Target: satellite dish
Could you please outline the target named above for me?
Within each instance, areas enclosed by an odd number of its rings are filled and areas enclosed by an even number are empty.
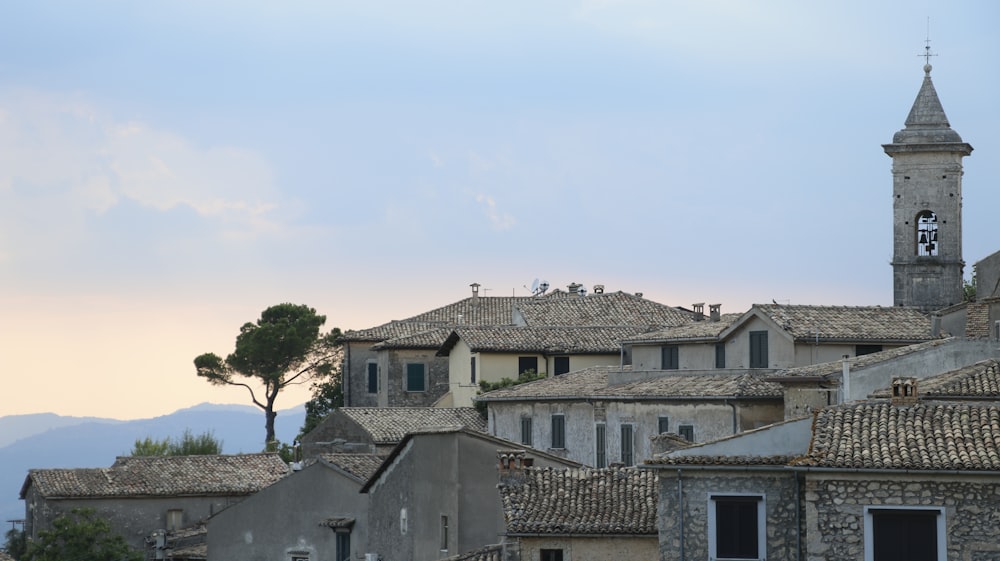
[[[531,294],[536,294],[538,290],[539,286],[539,279],[535,278],[532,283],[531,286]]]
[[[587,290],[585,287],[581,286],[578,291],[579,295],[582,297],[586,296]]]
[[[545,293],[548,289],[550,285],[548,281],[544,280],[542,280],[539,285],[538,289],[541,293]]]

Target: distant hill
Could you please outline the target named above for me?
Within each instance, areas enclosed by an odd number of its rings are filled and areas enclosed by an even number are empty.
[[[3,445],[0,449],[0,522],[24,517],[24,503],[17,498],[29,468],[86,468],[110,466],[118,455],[127,455],[136,440],[150,436],[156,439],[181,436],[186,428],[196,435],[209,431],[223,443],[223,452],[228,454],[258,452],[264,448],[264,415],[262,410],[252,406],[211,404],[204,403],[159,417],[129,421],[95,418],[64,417],[49,413],[0,417],[0,433]],[[278,411],[275,427],[278,439],[291,444],[304,422],[305,413],[303,404],[294,408]]]

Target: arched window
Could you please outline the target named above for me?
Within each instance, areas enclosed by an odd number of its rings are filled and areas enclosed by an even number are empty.
[[[924,210],[919,213],[916,218],[916,247],[918,256],[934,256],[938,255],[938,227],[936,214],[928,210]]]

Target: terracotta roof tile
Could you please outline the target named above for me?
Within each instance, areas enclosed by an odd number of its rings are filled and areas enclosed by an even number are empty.
[[[372,346],[372,350],[395,349],[415,349],[419,348],[424,349],[438,349],[445,341],[452,332],[452,327],[435,327],[435,328],[419,331],[406,336],[396,337],[384,340]]]
[[[798,340],[843,341],[900,342],[918,342],[932,339],[930,318],[915,308],[870,306],[861,307],[764,304],[755,304],[753,308],[763,313]]]
[[[717,322],[708,319],[677,326],[668,327],[629,338],[627,342],[646,343],[682,341],[717,338],[721,332],[728,328],[745,314],[733,313],[731,314],[722,314]]]
[[[583,354],[618,354],[621,349],[620,340],[643,332],[645,328],[627,327],[568,327],[564,326],[524,327],[502,326],[504,327],[468,327],[456,328],[444,344],[439,354],[446,354],[459,339],[471,347],[473,352],[515,352]]]
[[[713,456],[685,455],[675,456],[659,455],[644,461],[648,465],[675,465],[679,466],[688,465],[721,466],[782,466],[788,464],[795,457],[782,455],[776,456],[755,456],[751,455],[737,456],[725,456],[721,455]]]
[[[921,398],[952,398],[995,399],[1000,398],[1000,363],[995,359],[988,359],[964,367],[918,381],[918,392]],[[886,388],[873,393],[873,397],[884,398],[892,397],[890,388]]]
[[[370,434],[375,444],[394,444],[400,442],[406,434],[434,427],[445,426],[449,427],[462,426],[481,432],[486,432],[485,422],[479,412],[473,408],[394,407],[382,408],[342,407],[338,411],[355,422]]]
[[[932,404],[922,403],[908,407],[894,406],[884,401],[868,401],[824,408],[816,413],[812,439],[807,455],[793,462],[794,465],[852,469],[1000,471],[1000,406],[968,403]]]
[[[503,547],[500,543],[483,547],[473,551],[444,558],[438,561],[502,561],[503,557]]]
[[[783,394],[780,385],[767,381],[759,374],[746,371],[712,374],[657,370],[648,372],[648,379],[609,386],[609,373],[622,371],[619,366],[607,367],[593,367],[533,382],[496,390],[481,395],[476,398],[485,401],[507,401],[551,399],[580,399],[584,398],[612,400],[628,399],[637,400],[670,399],[686,399],[706,397],[740,397],[781,398]],[[642,374],[626,366],[625,373]]]
[[[47,497],[108,497],[194,495],[242,495],[256,492],[288,474],[289,468],[277,454],[247,454],[243,455],[223,455],[119,457],[110,468],[62,469],[31,469],[28,477],[40,494]]]
[[[693,315],[688,312],[631,294],[620,292],[593,294],[582,297],[571,295],[559,298],[555,297],[529,299],[516,304],[518,315],[525,325],[537,327],[544,326],[601,326],[605,327],[622,326],[636,327],[644,326],[649,330],[668,325],[681,325],[693,321]]]
[[[503,477],[499,487],[508,534],[626,534],[657,535],[658,478],[655,471],[632,468],[575,469],[525,468],[521,480]]]
[[[386,456],[374,454],[329,453],[319,455],[323,460],[338,467],[362,480],[366,481],[378,470]]]

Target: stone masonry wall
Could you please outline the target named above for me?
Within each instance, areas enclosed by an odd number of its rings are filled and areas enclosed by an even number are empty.
[[[708,531],[708,503],[710,494],[745,493],[764,495],[766,518],[766,559],[796,559],[799,542],[797,520],[801,513],[797,513],[797,481],[794,473],[785,471],[749,471],[681,470],[681,487],[683,491],[683,506],[678,506],[678,471],[671,467],[660,471],[659,528],[659,560],[664,561],[676,561],[709,558]],[[683,559],[680,553],[683,546]]]
[[[983,561],[1000,559],[1000,479],[993,477],[916,476],[907,473],[906,478],[866,474],[857,476],[838,474],[835,479],[814,474],[807,474],[805,488],[807,561],[853,561],[864,558],[864,507],[878,505],[943,507],[946,527],[948,561]]]

